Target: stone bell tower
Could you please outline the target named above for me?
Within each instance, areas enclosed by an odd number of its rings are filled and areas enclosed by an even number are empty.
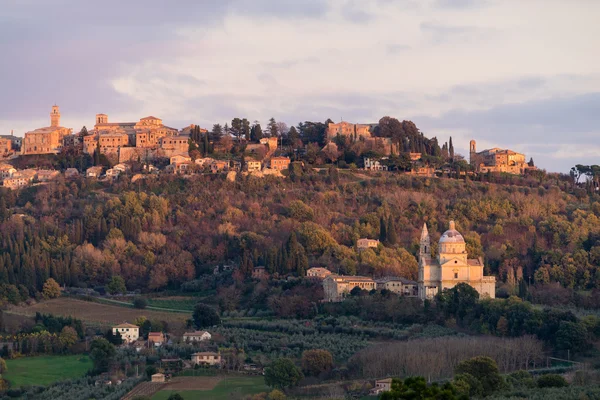
[[[424,223],[422,230],[420,241],[419,265],[430,262],[431,254],[431,249],[430,238],[427,227],[426,223]]]
[[[60,117],[61,117],[60,113],[59,106],[55,105],[52,108],[51,115],[50,113],[51,121],[51,127],[59,127],[60,125]]]
[[[470,143],[470,157],[469,161],[471,165],[475,166],[476,164],[477,153],[476,150],[476,142],[475,140],[471,140]]]

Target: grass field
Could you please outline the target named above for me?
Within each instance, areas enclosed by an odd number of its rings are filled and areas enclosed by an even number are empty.
[[[201,298],[189,297],[174,297],[156,298],[149,298],[148,302],[150,306],[155,307],[179,310],[193,312],[195,305],[199,302]]]
[[[152,397],[152,400],[166,400],[172,393],[178,393],[182,395],[185,400],[222,400],[241,399],[249,395],[271,391],[264,383],[264,379],[262,376],[258,377],[236,377],[226,378],[217,383],[215,387],[211,390],[164,390],[159,392]]]
[[[6,360],[8,371],[2,376],[9,381],[12,387],[26,386],[31,385],[47,385],[55,382],[84,376],[87,371],[92,368],[92,363],[89,357],[81,355],[70,355],[68,356],[51,356],[27,357],[11,360]]]
[[[87,322],[95,323],[104,326],[109,326],[125,322],[133,323],[136,318],[143,316],[148,318],[167,322],[174,333],[181,334],[185,329],[185,321],[192,316],[189,314],[150,310],[142,310],[114,305],[83,301],[65,297],[60,298],[41,302],[31,306],[12,307],[8,312],[23,315],[34,316],[36,312],[64,316],[71,316]]]

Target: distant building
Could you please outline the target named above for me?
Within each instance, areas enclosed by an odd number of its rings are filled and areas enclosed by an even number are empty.
[[[113,332],[113,336],[119,333],[124,343],[132,343],[138,340],[139,336],[139,327],[135,325],[127,323],[117,325],[112,328]]]
[[[314,267],[307,270],[307,277],[310,277],[323,279],[328,276],[332,274],[328,269],[320,267]]]
[[[339,123],[329,123],[326,134],[328,140],[333,140],[337,135],[341,136],[361,138],[371,138],[371,125],[359,124],[353,124],[343,121]]]
[[[26,155],[43,154],[56,154],[60,152],[63,146],[63,138],[72,133],[72,129],[59,126],[61,114],[58,106],[54,105],[52,108],[50,116],[51,118],[51,123],[49,127],[41,128],[25,133],[22,148],[22,154]]]
[[[23,170],[14,173],[9,177],[4,178],[3,182],[3,186],[12,190],[14,190],[30,185],[33,181],[36,175],[34,170]],[[29,172],[33,171],[33,173]]]
[[[399,295],[407,297],[418,297],[418,283],[414,281],[399,277],[386,277],[376,281],[378,291],[380,290],[386,289]]]
[[[360,250],[364,250],[370,248],[377,248],[379,244],[379,240],[370,239],[366,238],[361,238],[363,239],[358,239],[357,244],[357,248]]]
[[[56,179],[60,176],[60,172],[55,170],[38,170],[36,174],[37,180],[40,182],[47,182]]]
[[[470,140],[470,164],[474,167],[476,172],[484,173],[491,172],[501,172],[513,174],[523,174],[530,169],[536,169],[536,167],[527,163],[524,154],[515,152],[507,149],[494,148],[485,150],[481,152],[476,152],[476,140]]]
[[[198,342],[210,340],[212,336],[209,332],[205,331],[196,331],[192,332],[188,332],[184,333],[183,337],[183,341],[192,343],[194,342]]]
[[[325,301],[332,302],[340,301],[350,293],[355,287],[359,287],[360,289],[369,291],[376,288],[376,282],[371,278],[360,276],[346,276],[334,275],[332,274],[323,279],[323,285],[325,296]]]
[[[289,157],[272,157],[270,161],[270,168],[275,170],[279,170],[280,171],[289,169],[289,165],[291,161]]]
[[[79,176],[79,171],[75,168],[67,168],[64,174],[66,179],[70,179],[75,178]]]
[[[249,172],[261,171],[261,163],[260,161],[250,160],[246,162],[247,170]]]
[[[376,380],[375,382],[375,386],[371,392],[371,394],[380,394],[384,392],[389,391],[391,390],[392,378],[387,378],[385,379]]]
[[[164,383],[166,382],[166,378],[164,374],[160,373],[156,373],[151,376],[151,382],[156,383]]]
[[[99,178],[101,175],[103,171],[103,167],[101,166],[93,166],[95,167],[91,167],[86,170],[86,177],[91,178]]]
[[[420,243],[418,290],[420,299],[429,299],[445,289],[450,289],[461,283],[466,283],[473,287],[483,297],[495,298],[495,285],[496,281],[494,276],[484,276],[484,266],[482,258],[474,259],[468,259],[465,240],[461,234],[456,230],[454,221],[450,221],[449,228],[440,238],[438,248],[438,256],[434,259],[431,255],[430,237],[426,225],[423,226]]]
[[[414,175],[422,177],[434,177],[435,175],[435,170],[433,167],[425,166],[415,166],[413,167],[412,167],[410,172],[407,172],[407,174],[412,175]]]
[[[6,164],[0,164],[0,179],[4,179],[13,176],[17,171],[12,165]]]
[[[14,152],[11,138],[7,138],[0,136],[0,157],[7,157],[13,154]]]
[[[148,344],[157,347],[161,346],[166,343],[166,339],[164,334],[161,332],[150,332],[148,335]]]
[[[219,353],[211,352],[200,352],[192,354],[191,362],[196,365],[206,365],[213,366],[221,364],[221,356]]]
[[[376,171],[388,171],[388,166],[384,165],[383,166],[379,160],[375,160],[368,158],[364,158],[364,168],[365,170]]]

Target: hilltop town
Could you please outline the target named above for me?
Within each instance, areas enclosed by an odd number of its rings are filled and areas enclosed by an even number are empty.
[[[455,152],[452,138],[442,144],[420,132],[414,123],[384,116],[376,125],[306,121],[292,128],[272,119],[265,128],[242,117],[206,130],[195,124],[176,130],[152,115],[135,122],[112,122],[106,114],[96,114],[94,125],[76,132],[62,127],[60,108],[51,108],[50,126],[3,139],[0,197],[0,385],[12,395],[45,400],[55,394],[74,400],[83,392],[110,399],[163,399],[181,393],[186,399],[201,391],[206,398],[226,397],[247,400],[321,398],[375,398],[392,389],[398,377],[425,376],[445,384],[457,396],[481,396],[481,381],[456,372],[473,365],[491,370],[498,385],[485,389],[494,396],[542,387],[547,379],[559,381],[564,390],[579,390],[575,378],[556,377],[557,370],[593,381],[597,372],[586,374],[600,336],[600,318],[576,314],[577,308],[600,309],[600,211],[594,166],[577,165],[571,175],[546,173],[515,151],[494,148],[478,152],[475,141],[470,142],[468,160]],[[31,371],[39,386],[32,387],[25,371]],[[241,386],[248,392],[241,394],[232,389]]]
[[[329,120],[325,124],[308,122],[288,129],[286,123],[277,123],[272,118],[264,132],[258,121],[251,126],[247,119],[236,118],[230,122],[232,127],[216,125],[209,131],[193,124],[181,129],[166,126],[160,118],[150,116],[142,118],[137,122],[110,122],[107,114],[96,114],[93,128],[83,127],[78,133],[61,125],[61,113],[58,105],[51,107],[50,126],[26,132],[23,138],[12,134],[0,136],[0,176],[3,186],[13,189],[57,179],[62,174],[67,180],[82,175],[87,178],[111,180],[126,174],[137,180],[148,174],[167,173],[188,176],[200,173],[227,173],[230,180],[240,173],[262,176],[270,175],[283,177],[282,171],[287,171],[293,160],[318,167],[333,164],[340,168],[356,168],[368,171],[395,171],[425,177],[498,173],[523,175],[536,170],[532,159],[527,162],[525,155],[506,149],[492,148],[477,153],[475,140],[471,140],[468,163],[460,154],[455,154],[452,139],[440,147],[436,138],[428,139],[409,121],[400,122],[393,118],[385,117],[377,124],[353,124],[346,122],[335,123]],[[56,156],[61,162],[52,162],[40,156]],[[16,165],[27,165],[31,168],[17,169]]]

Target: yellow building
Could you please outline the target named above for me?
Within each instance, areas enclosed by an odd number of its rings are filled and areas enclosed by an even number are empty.
[[[63,127],[60,126],[60,111],[58,106],[54,104],[50,115],[51,119],[51,123],[49,127],[40,128],[26,133],[25,134],[22,147],[22,154],[26,155],[41,154],[56,154],[60,152],[63,146],[63,141],[64,137],[72,133],[72,129]]]
[[[126,323],[112,327],[113,335],[119,333],[124,343],[131,343],[136,341],[139,337],[139,327],[135,325]]]
[[[476,144],[475,140],[470,140],[470,164],[474,167],[476,172],[484,173],[491,172],[501,172],[513,174],[524,174],[529,169],[536,169],[535,165],[530,166],[526,161],[526,157],[523,153],[518,153],[508,149],[493,148],[485,150],[481,152],[476,152]]]
[[[192,364],[197,365],[206,365],[213,366],[221,364],[221,356],[219,353],[211,352],[200,352],[192,354],[191,359]]]
[[[465,240],[461,234],[456,230],[454,221],[450,221],[449,229],[440,237],[437,258],[433,259],[431,252],[430,239],[426,224],[424,224],[421,236],[419,262],[418,292],[419,298],[424,299],[432,298],[438,293],[445,289],[450,289],[460,283],[467,283],[479,292],[480,296],[485,297],[495,298],[495,276],[484,276],[484,266],[482,258],[474,259],[468,259]]]
[[[364,250],[370,248],[377,248],[379,244],[379,240],[364,238],[362,238],[357,240],[357,248],[360,250]]]

